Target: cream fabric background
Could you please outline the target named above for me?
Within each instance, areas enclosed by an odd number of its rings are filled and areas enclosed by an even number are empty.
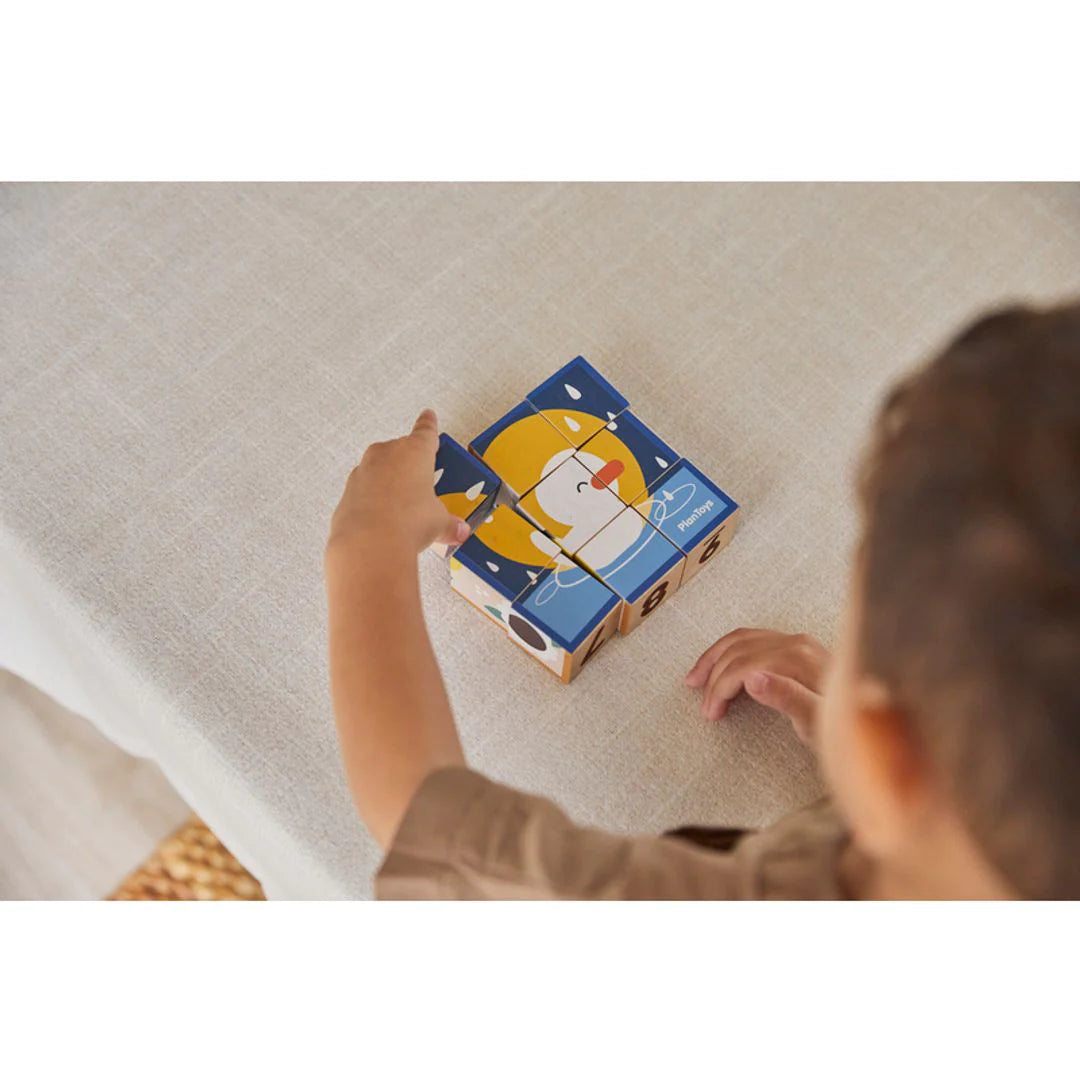
[[[367,441],[396,434],[428,403],[454,435],[467,440],[564,361],[581,351],[626,393],[641,416],[745,505],[742,529],[728,550],[640,632],[605,649],[569,689],[527,659],[449,591],[445,567],[426,557],[421,571],[428,620],[472,763],[500,779],[552,796],[579,819],[612,829],[649,832],[689,821],[758,825],[812,798],[819,789],[812,762],[780,721],[742,703],[722,727],[704,727],[680,676],[700,650],[731,626],[763,624],[834,638],[854,531],[851,467],[885,385],[985,306],[1013,299],[1053,300],[1080,293],[1080,188],[1030,185],[327,185],[8,185],[0,190],[0,661],[86,714],[126,747],[151,757],[276,897],[366,897],[378,855],[352,813],[338,761],[326,687],[320,557],[326,524],[347,471]]]

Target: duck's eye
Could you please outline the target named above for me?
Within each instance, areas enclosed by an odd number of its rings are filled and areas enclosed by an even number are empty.
[[[581,492],[583,488],[587,487],[589,482],[587,481],[582,481],[577,484],[576,488],[579,493]]]

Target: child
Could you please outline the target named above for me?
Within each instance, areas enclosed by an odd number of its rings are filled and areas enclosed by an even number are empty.
[[[739,629],[720,638],[691,668],[686,682],[703,690],[703,713],[717,721],[741,690],[789,715],[799,735],[817,746],[830,798],[758,833],[690,828],[665,837],[623,837],[577,827],[549,801],[509,789],[468,770],[421,614],[416,559],[436,539],[460,542],[468,532],[434,497],[430,483],[438,436],[434,413],[423,412],[409,436],[369,447],[349,480],[333,520],[326,553],[332,694],[344,759],[356,804],[376,840],[389,852],[375,882],[378,896],[390,898],[1078,898],[1080,890],[1080,305],[1046,312],[1010,309],[977,322],[932,363],[896,387],[882,409],[859,483],[864,522],[841,640],[833,658],[810,637]],[[398,511],[389,518],[381,509],[393,499]]]

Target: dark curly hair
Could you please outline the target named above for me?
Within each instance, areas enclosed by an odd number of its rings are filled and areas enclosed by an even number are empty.
[[[984,317],[962,333],[941,355],[896,387],[883,406],[859,479],[865,521],[861,558],[863,587],[860,666],[887,684],[978,846],[1022,895],[1035,898],[1080,898],[1080,304],[1042,311],[1016,307]]]

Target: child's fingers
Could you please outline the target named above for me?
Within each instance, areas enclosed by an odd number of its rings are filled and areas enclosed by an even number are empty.
[[[438,420],[434,409],[426,408],[419,415],[412,428],[410,435],[420,437],[432,443],[437,447],[438,441]]]
[[[774,633],[770,631],[740,628],[721,637],[701,655],[687,674],[685,678],[686,685],[695,688],[704,686],[711,672],[724,655],[735,645],[746,642],[752,639]]]
[[[687,674],[686,679],[687,686],[703,686],[709,673],[720,658],[736,639],[735,635],[740,631],[733,631],[721,637],[704,651]]]
[[[463,543],[469,536],[471,531],[466,521],[448,514],[447,520],[442,532],[436,542],[455,545]]]
[[[699,659],[691,669],[687,673],[684,679],[685,685],[692,688],[698,688],[703,685],[708,673],[709,669],[703,661]]]
[[[812,731],[813,721],[820,699],[819,695],[810,690],[796,679],[770,672],[756,671],[748,674],[745,681],[746,692],[757,701],[782,713],[790,718],[802,736]]]
[[[709,674],[701,708],[702,716],[715,722],[724,716],[730,703],[744,687],[744,680],[753,673],[764,673],[795,681],[808,688],[818,686],[819,666],[815,660],[802,650],[787,643],[771,647],[760,639],[744,644],[736,644],[729,648],[715,664]]]
[[[684,681],[687,686],[695,689],[701,687],[707,678],[710,667],[702,656],[686,674]]]
[[[711,671],[701,705],[701,714],[707,720],[717,722],[725,716],[730,703],[742,688],[742,665],[718,663]]]

